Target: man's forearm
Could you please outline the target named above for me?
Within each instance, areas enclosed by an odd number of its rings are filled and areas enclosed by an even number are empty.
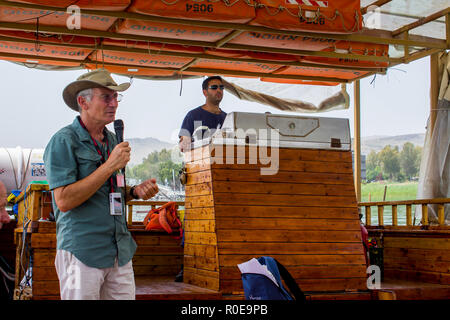
[[[54,195],[56,204],[61,211],[66,212],[82,204],[95,194],[106,181],[113,175],[114,171],[113,169],[104,163],[91,174],[83,179],[69,185],[57,188],[54,191]]]

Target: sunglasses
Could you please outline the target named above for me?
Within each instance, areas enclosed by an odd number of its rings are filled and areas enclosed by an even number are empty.
[[[220,88],[222,90],[224,90],[224,85],[212,85],[208,87],[208,88],[212,90],[216,90]]]

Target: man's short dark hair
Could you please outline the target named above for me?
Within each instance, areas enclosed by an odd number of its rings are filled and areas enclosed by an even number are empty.
[[[202,89],[205,90],[207,90],[209,85],[209,82],[212,80],[220,80],[223,84],[223,79],[219,76],[212,76],[207,78],[203,81],[202,85]]]

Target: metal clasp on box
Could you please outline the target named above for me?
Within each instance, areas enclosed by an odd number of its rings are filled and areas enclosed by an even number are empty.
[[[334,148],[341,148],[341,142],[339,138],[331,138],[331,147]]]

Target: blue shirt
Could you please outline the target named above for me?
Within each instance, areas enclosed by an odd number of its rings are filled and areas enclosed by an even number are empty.
[[[179,136],[186,136],[191,137],[196,129],[201,126],[205,126],[213,131],[221,127],[227,115],[222,109],[220,114],[216,114],[209,112],[205,110],[200,106],[188,112],[185,117],[182,124],[179,134]],[[195,137],[203,136],[204,135],[196,132]]]
[[[53,206],[55,214],[56,224],[57,248],[71,252],[78,259],[89,267],[100,268],[106,268],[113,267],[117,257],[119,266],[123,266],[131,260],[137,247],[127,227],[125,211],[121,216],[110,216],[109,201],[109,193],[111,192],[110,179],[108,179],[92,197],[77,207],[65,212],[60,211],[53,198]],[[74,183],[90,175],[101,165],[101,157],[97,152],[89,134],[80,124],[77,116],[72,124],[61,129],[53,136],[46,147],[44,154],[44,161],[50,190]],[[105,130],[110,152],[117,144],[116,136],[109,131]],[[104,158],[107,159],[107,145],[99,144]],[[121,188],[114,186],[114,192],[121,192]],[[124,198],[122,192],[122,202],[124,207]]]

